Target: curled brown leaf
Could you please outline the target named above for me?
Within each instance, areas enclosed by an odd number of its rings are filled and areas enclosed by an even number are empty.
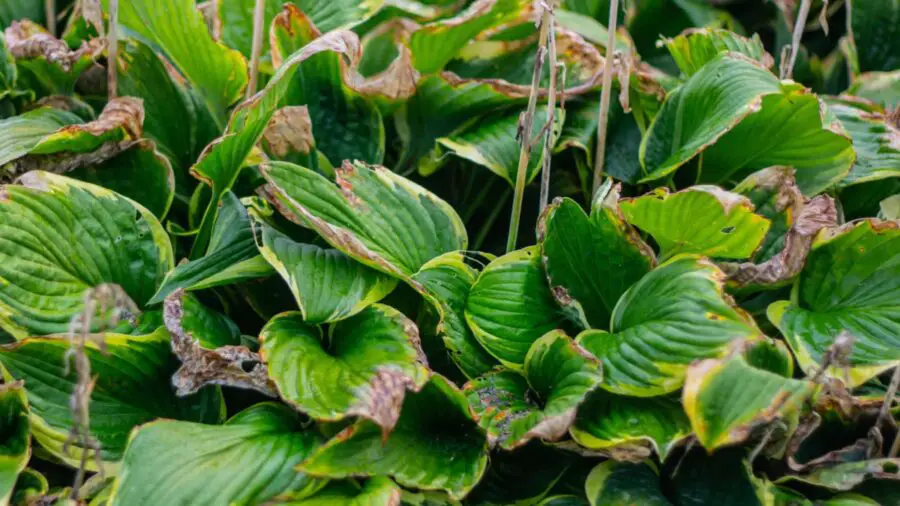
[[[76,62],[87,56],[94,59],[102,52],[106,44],[105,39],[97,38],[82,42],[81,46],[76,50],[71,50],[65,42],[56,38],[44,31],[42,27],[28,20],[14,21],[4,32],[6,44],[11,54],[18,59],[44,58],[49,62],[59,65],[62,70],[67,72],[71,70]]]

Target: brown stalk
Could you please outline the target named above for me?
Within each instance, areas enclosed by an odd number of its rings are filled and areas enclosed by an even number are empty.
[[[110,0],[109,7],[109,13],[110,17],[109,26],[109,32],[107,37],[108,43],[108,60],[107,64],[108,80],[108,100],[114,100],[117,96],[117,67],[118,45],[117,34],[118,36],[118,0]]]
[[[65,366],[64,374],[69,375],[70,362],[74,361],[76,376],[76,382],[70,401],[73,423],[63,447],[63,452],[67,453],[71,444],[77,444],[81,449],[80,461],[71,492],[71,498],[77,501],[79,492],[84,482],[88,457],[92,454],[101,475],[103,474],[102,460],[100,456],[100,443],[90,435],[90,418],[89,407],[91,394],[97,378],[92,377],[90,362],[86,350],[89,344],[95,344],[101,352],[106,353],[106,347],[102,331],[115,326],[122,320],[134,318],[138,313],[137,307],[120,286],[111,284],[103,284],[85,291],[83,298],[84,309],[71,319],[67,336],[70,348],[64,356]]]
[[[801,0],[800,8],[793,30],[792,37],[792,41],[789,60],[786,66],[783,60],[781,66],[781,79],[790,79],[792,75],[793,70],[800,47],[800,45],[810,8],[811,4],[811,0]]]
[[[57,35],[56,34],[56,4],[55,0],[44,0],[46,23],[48,32],[53,36]]]
[[[247,88],[247,97],[250,97],[256,93],[258,78],[259,61],[261,56],[263,41],[263,33],[265,0],[256,0],[253,23],[253,35],[251,51],[251,57],[249,73],[249,80]]]
[[[531,134],[544,59],[547,49],[550,30],[552,23],[552,8],[543,5],[543,11],[539,22],[540,26],[538,46],[527,108],[521,116],[517,135],[521,143],[521,147],[517,170],[506,252],[510,252],[515,249],[518,234],[524,190],[527,178],[527,172],[532,146]]]
[[[592,189],[592,196],[600,185],[604,168],[609,107],[610,103],[615,43],[615,35],[617,27],[618,9],[618,0],[611,0],[607,29],[608,35],[605,53],[604,71],[602,79],[601,99],[598,120],[597,143],[594,164],[594,173]]]
[[[546,123],[544,128],[541,181],[539,205],[539,212],[543,212],[549,201],[549,188],[551,163],[554,134],[554,127],[556,107],[556,99],[558,70],[557,52],[555,30],[555,19],[552,12],[553,6],[545,7],[545,12],[549,11],[548,21],[549,25],[548,36],[550,80],[548,94],[548,111]],[[565,66],[560,70],[565,73]]]

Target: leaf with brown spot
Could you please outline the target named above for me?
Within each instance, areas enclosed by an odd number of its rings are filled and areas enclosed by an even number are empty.
[[[525,361],[524,376],[512,371],[493,372],[468,382],[464,389],[482,428],[486,430],[489,442],[507,450],[521,446],[533,439],[554,441],[564,437],[573,422],[578,408],[589,393],[598,387],[602,379],[602,368],[600,362],[577,344],[562,331],[554,331],[545,335],[531,346]]]
[[[261,332],[261,356],[269,370],[269,376],[283,399],[297,409],[318,420],[337,421],[356,415],[372,421],[388,435],[396,423],[407,391],[418,391],[428,379],[429,373],[415,324],[396,310],[376,303],[356,315],[332,325],[326,338],[319,329],[304,322],[300,313],[283,313],[270,321]]]

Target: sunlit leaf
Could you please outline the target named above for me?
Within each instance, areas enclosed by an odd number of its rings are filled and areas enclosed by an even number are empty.
[[[699,29],[686,31],[671,39],[665,39],[665,45],[678,67],[685,76],[689,77],[697,72],[707,63],[723,52],[739,53],[759,62],[766,68],[771,68],[774,64],[774,59],[766,51],[758,35],[754,34],[751,38],[747,38],[730,31],[722,29]]]

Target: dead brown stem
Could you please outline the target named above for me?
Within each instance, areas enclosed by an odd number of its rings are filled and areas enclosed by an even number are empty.
[[[598,116],[597,145],[595,155],[592,194],[596,192],[600,185],[604,168],[609,107],[611,95],[615,42],[615,35],[617,27],[618,13],[618,0],[611,0],[607,29],[608,33],[607,44],[605,51],[604,71],[602,80],[601,101]]]
[[[253,21],[253,35],[251,51],[250,71],[247,93],[248,98],[256,93],[258,80],[259,62],[261,56],[263,41],[264,20],[265,6],[265,0],[256,0]]]

